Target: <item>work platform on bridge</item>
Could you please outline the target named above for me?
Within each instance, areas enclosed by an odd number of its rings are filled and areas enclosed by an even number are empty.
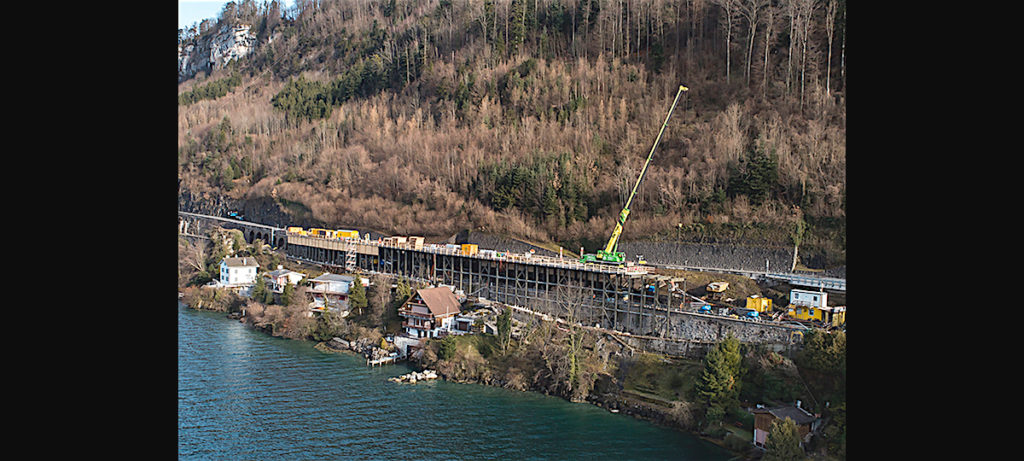
[[[355,244],[288,233],[287,256],[340,269],[344,268],[353,249],[356,254],[355,267],[362,270],[430,281],[436,284],[451,285],[467,293],[474,293],[489,300],[509,305],[558,304],[565,293],[578,288],[579,303],[587,308],[588,323],[620,327],[625,331],[655,335],[667,325],[669,312],[652,307],[666,308],[674,302],[665,290],[647,291],[647,285],[663,286],[666,281],[647,272],[644,266],[616,266],[580,263],[573,259],[506,253],[468,255],[439,245],[391,245],[360,239]]]

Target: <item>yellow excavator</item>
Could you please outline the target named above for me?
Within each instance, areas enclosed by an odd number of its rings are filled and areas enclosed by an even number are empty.
[[[671,107],[637,180],[625,205],[619,215],[611,236],[604,249],[599,249],[596,254],[582,254],[580,261],[584,263],[599,263],[621,265],[626,263],[625,253],[617,251],[618,240],[630,211],[630,205],[653,157],[654,152],[682,93],[688,91],[687,87],[680,85]]]

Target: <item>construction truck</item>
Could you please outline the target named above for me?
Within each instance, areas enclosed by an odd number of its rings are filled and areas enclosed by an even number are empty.
[[[723,293],[728,287],[729,283],[724,281],[715,281],[717,282],[712,282],[707,285],[706,290],[711,293]]]
[[[604,249],[599,249],[596,254],[581,254],[580,263],[597,263],[621,265],[626,264],[626,258],[624,252],[618,252],[617,248],[620,235],[630,212],[630,205],[635,196],[654,154],[655,150],[682,93],[688,91],[687,87],[680,85],[671,107],[646,160],[637,180],[625,205],[619,215],[611,236]]]

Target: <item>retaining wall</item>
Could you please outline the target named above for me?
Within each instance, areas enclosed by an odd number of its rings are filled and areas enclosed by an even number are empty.
[[[710,347],[731,335],[742,343],[766,346],[772,350],[781,351],[801,346],[803,337],[802,327],[744,320],[718,316],[692,313],[672,313],[668,328],[668,337],[659,337],[635,335],[594,327],[585,327],[593,331],[614,336],[626,344],[638,350],[692,358],[701,358]],[[529,322],[533,316],[551,320],[550,316],[521,307],[513,307],[513,319],[522,322]]]
[[[724,244],[649,242],[620,242],[618,250],[626,253],[628,257],[633,258],[639,254],[644,256],[646,261],[653,264],[678,265],[735,269],[762,273],[766,268],[766,260],[770,272],[789,272],[793,266],[793,248],[748,246]]]

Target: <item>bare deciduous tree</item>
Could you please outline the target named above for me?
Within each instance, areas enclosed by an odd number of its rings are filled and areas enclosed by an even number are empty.
[[[832,45],[835,28],[835,18],[838,7],[838,0],[828,0],[826,7],[825,27],[828,45],[828,50],[826,62],[826,83],[825,94],[827,97],[830,93],[831,57],[832,53]]]
[[[592,298],[590,292],[579,286],[563,286],[556,287],[543,308],[547,313],[556,317],[555,328],[564,334],[565,338],[560,347],[546,348],[546,361],[556,379],[563,383],[574,399],[586,394],[592,384],[592,376],[583,376],[585,355],[583,347],[587,333],[582,325],[591,323],[593,310],[587,305]]]
[[[747,20],[748,26],[748,41],[745,72],[746,83],[749,87],[750,79],[750,72],[752,60],[752,53],[757,25],[759,21],[759,15],[763,9],[767,6],[769,0],[743,0],[738,2],[737,9],[740,14]]]
[[[385,316],[385,311],[389,306],[391,299],[391,282],[392,278],[382,274],[372,276],[372,287],[369,299],[370,314],[372,319],[376,322],[383,323]]]
[[[799,39],[801,46],[801,51],[800,56],[801,60],[800,69],[800,107],[803,108],[806,83],[806,72],[808,56],[808,48],[810,29],[813,13],[817,6],[816,0],[796,0],[797,15],[799,31]]]
[[[787,67],[786,82],[787,94],[790,94],[792,87],[793,62],[794,44],[796,40],[796,36],[798,17],[798,13],[797,2],[800,0],[783,0],[782,8],[789,20],[788,51],[787,54]]]
[[[185,280],[190,279],[196,272],[202,272],[206,270],[205,264],[206,260],[208,243],[204,240],[200,240],[194,243],[190,242],[182,237],[179,241],[178,251],[179,253],[179,279],[183,276]],[[184,274],[182,269],[185,269]]]
[[[765,26],[766,30],[765,37],[763,72],[762,95],[763,99],[767,97],[767,93],[769,69],[769,52],[772,41],[775,25],[776,17],[779,11],[774,7],[770,5],[766,9],[764,16]]]
[[[723,27],[725,28],[726,34],[725,47],[726,45],[726,80],[728,83],[730,79],[731,57],[731,52],[732,32],[734,20],[739,8],[739,0],[710,0],[712,4],[718,5],[723,9],[724,15],[722,22]]]

